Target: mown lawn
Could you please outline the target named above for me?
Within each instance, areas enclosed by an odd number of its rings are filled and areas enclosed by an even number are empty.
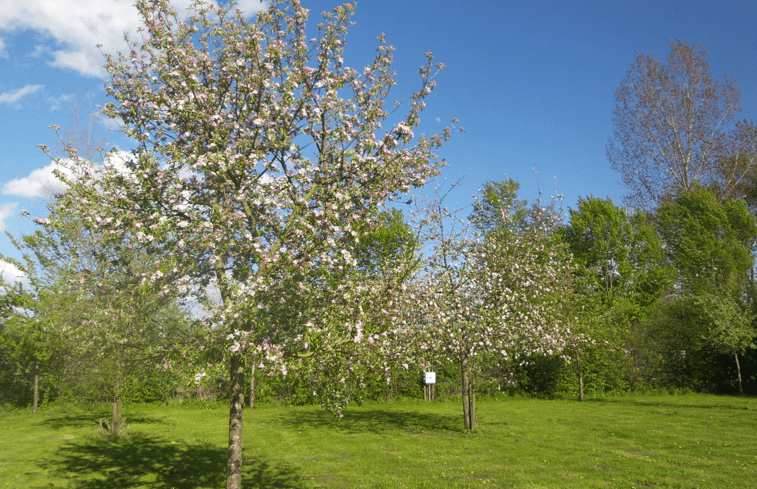
[[[464,434],[459,402],[377,404],[351,407],[341,421],[315,407],[287,408],[257,408],[245,412],[245,488],[272,488],[561,487],[757,487],[757,399],[706,395],[596,398],[582,403],[571,400],[510,399],[478,403],[479,431]],[[223,488],[227,429],[226,405],[173,405],[169,406],[124,406],[129,428],[127,435],[114,441],[99,433],[97,419],[107,418],[107,410],[87,410],[53,406],[34,416],[25,410],[0,412],[0,488]]]

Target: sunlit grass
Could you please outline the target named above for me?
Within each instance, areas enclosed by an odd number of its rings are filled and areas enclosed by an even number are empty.
[[[412,402],[351,407],[341,421],[315,407],[289,408],[259,408],[245,411],[245,488],[347,487],[384,488],[412,487],[757,487],[757,399],[700,395],[595,398],[582,403],[570,400],[511,399],[478,403],[479,431],[463,433],[461,404]],[[214,488],[224,486],[227,422],[226,405],[190,405],[125,407],[129,435],[113,441],[98,432],[97,420],[107,416],[107,412],[53,408],[35,416],[27,412],[0,413],[0,487],[151,488]]]

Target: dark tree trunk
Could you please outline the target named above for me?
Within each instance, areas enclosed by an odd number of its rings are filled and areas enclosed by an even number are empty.
[[[33,414],[37,414],[39,399],[39,369],[37,365],[35,365],[34,370],[34,374],[33,397],[33,401],[32,410]]]
[[[110,430],[112,436],[118,436],[121,430],[122,418],[121,413],[122,409],[121,390],[121,377],[120,366],[117,360],[116,365],[116,371],[112,412],[112,416]]]
[[[122,420],[121,414],[122,408],[122,401],[120,396],[114,398],[112,409],[111,431],[111,435],[116,436],[120,435]]]
[[[464,423],[464,427],[465,431],[470,431],[469,406],[469,388],[468,384],[469,380],[467,368],[467,360],[463,360],[461,364],[462,376],[462,399],[463,407]]]
[[[584,384],[582,370],[580,355],[580,349],[577,347],[575,348],[576,354],[577,372],[579,384],[579,401],[584,401]]]
[[[466,431],[470,431],[474,430],[476,425],[475,412],[475,395],[474,384],[471,378],[470,371],[470,366],[469,359],[465,358],[461,363],[462,375],[462,394],[463,402],[464,424],[464,428]]]
[[[255,369],[255,362],[253,361],[251,366],[250,373],[250,392],[249,407],[254,409],[255,401],[256,374]]]
[[[227,468],[227,474],[226,489],[242,489],[243,439],[244,386],[244,362],[240,352],[236,352],[231,355],[230,364],[231,396],[229,422],[229,442]]]
[[[476,400],[475,385],[475,380],[469,377],[469,403],[470,401],[469,410],[470,423],[471,430],[475,430],[477,425],[476,412],[476,408],[475,404]]]

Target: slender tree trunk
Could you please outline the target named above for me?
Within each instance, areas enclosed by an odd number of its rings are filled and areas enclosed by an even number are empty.
[[[738,381],[739,389],[739,393],[743,395],[742,376],[741,378],[740,365],[738,355],[737,353],[734,353],[737,367]]]
[[[466,358],[461,362],[462,372],[462,378],[463,384],[462,389],[463,399],[464,427],[466,431],[471,431],[475,429],[476,425],[475,402],[475,385],[470,373],[470,363],[468,358]]]
[[[475,380],[469,375],[469,408],[470,424],[471,430],[475,430],[477,423],[476,417],[475,398],[476,397],[475,390]]]
[[[581,362],[580,355],[580,349],[577,347],[575,347],[576,357],[577,368],[577,372],[579,384],[579,401],[584,401],[584,383],[583,379]]]
[[[464,428],[466,432],[472,429],[470,425],[470,417],[469,392],[470,394],[469,384],[468,359],[466,358],[461,362],[462,378],[462,396],[464,420]]]
[[[255,401],[256,374],[255,367],[255,363],[254,359],[253,359],[250,371],[250,394],[249,407],[254,409]]]
[[[244,362],[240,352],[235,352],[231,354],[230,364],[231,396],[229,422],[229,440],[226,489],[242,489],[243,439],[244,386]]]
[[[33,402],[32,411],[35,415],[37,412],[39,400],[39,367],[35,364],[34,371],[34,375],[33,398]]]
[[[116,366],[114,392],[112,411],[111,427],[111,436],[118,436],[120,433],[122,420],[121,415],[122,404],[121,395],[121,379],[120,364],[117,359]]]

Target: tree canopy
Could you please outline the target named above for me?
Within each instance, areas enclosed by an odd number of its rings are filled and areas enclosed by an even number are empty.
[[[666,262],[661,240],[643,212],[630,214],[625,209],[618,207],[609,199],[591,197],[579,198],[577,209],[570,209],[569,224],[559,230],[560,237],[569,247],[577,266],[586,273],[590,286],[596,291],[601,293],[602,301],[611,307],[621,299],[633,304],[637,318],[654,307],[672,281],[672,269]]]
[[[608,143],[607,152],[612,168],[620,173],[623,182],[629,190],[628,202],[635,207],[646,210],[654,209],[663,199],[692,188],[698,183],[706,187],[721,185],[730,189],[744,178],[744,169],[737,166],[720,165],[720,159],[739,153],[740,133],[751,127],[749,122],[733,128],[732,123],[740,110],[740,92],[731,76],[726,76],[724,81],[718,81],[710,74],[704,46],[676,41],[669,41],[671,51],[666,64],[647,54],[637,53],[634,62],[615,93],[617,104],[613,112],[614,132]]]

